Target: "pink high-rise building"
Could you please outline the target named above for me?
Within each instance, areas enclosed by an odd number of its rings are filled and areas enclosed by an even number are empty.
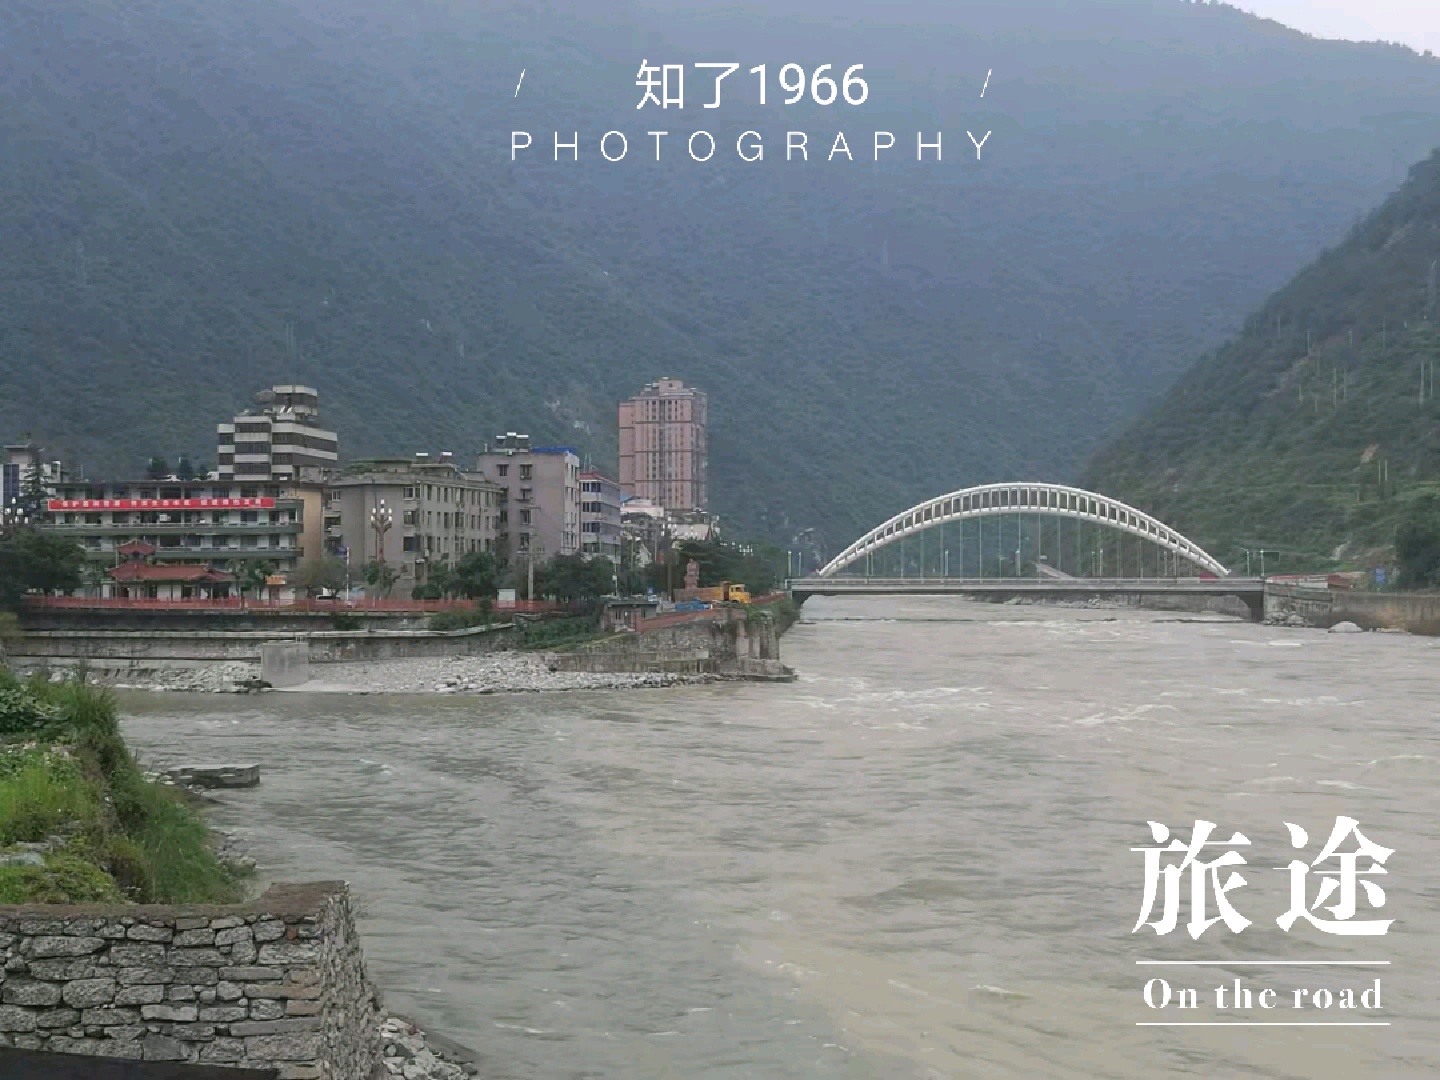
[[[708,503],[708,400],[705,392],[685,386],[680,380],[664,378],[646,386],[638,395],[619,405],[619,453],[620,481],[623,497],[644,497],[669,510],[705,510]]]

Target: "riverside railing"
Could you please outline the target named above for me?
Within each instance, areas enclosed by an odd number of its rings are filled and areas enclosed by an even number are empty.
[[[159,610],[276,613],[427,613],[474,610],[477,606],[474,601],[454,600],[423,600],[392,598],[361,598],[342,600],[307,598],[285,600],[253,597],[185,598],[47,596],[26,596],[23,602],[25,607],[36,610]],[[542,600],[518,600],[503,605],[491,604],[496,613],[535,614],[569,610],[568,605]]]

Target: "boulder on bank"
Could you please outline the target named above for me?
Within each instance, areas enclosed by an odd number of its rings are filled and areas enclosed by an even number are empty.
[[[1363,632],[1362,628],[1350,621],[1343,621],[1330,626],[1329,633],[1359,633]]]
[[[478,1073],[473,1063],[457,1052],[459,1048],[442,1039],[428,1036],[415,1025],[399,1017],[391,1017],[384,1020],[380,1028],[383,1065],[388,1075],[406,1080],[467,1080]]]

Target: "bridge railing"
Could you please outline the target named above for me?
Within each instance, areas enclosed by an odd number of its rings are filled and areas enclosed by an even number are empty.
[[[903,577],[872,577],[838,574],[833,576],[789,579],[786,584],[788,590],[854,586],[859,587],[898,587],[917,584],[950,586],[960,591],[966,588],[1034,588],[1081,591],[1097,588],[1115,588],[1183,586],[1230,587],[1258,587],[1264,583],[1262,579],[1237,576],[1221,577],[1125,577],[1056,579],[1044,577],[1014,577],[970,578],[936,575],[911,575]]]

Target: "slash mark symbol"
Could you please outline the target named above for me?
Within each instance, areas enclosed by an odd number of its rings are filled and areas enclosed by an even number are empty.
[[[518,80],[514,96],[518,98],[518,93],[524,78],[525,69],[522,69],[519,81]],[[988,77],[987,82],[988,84]]]
[[[989,82],[993,73],[993,68],[987,71],[985,83],[982,89],[981,97],[984,97]],[[522,73],[522,79],[523,77],[523,71]],[[517,94],[518,92],[518,86],[517,88]]]

